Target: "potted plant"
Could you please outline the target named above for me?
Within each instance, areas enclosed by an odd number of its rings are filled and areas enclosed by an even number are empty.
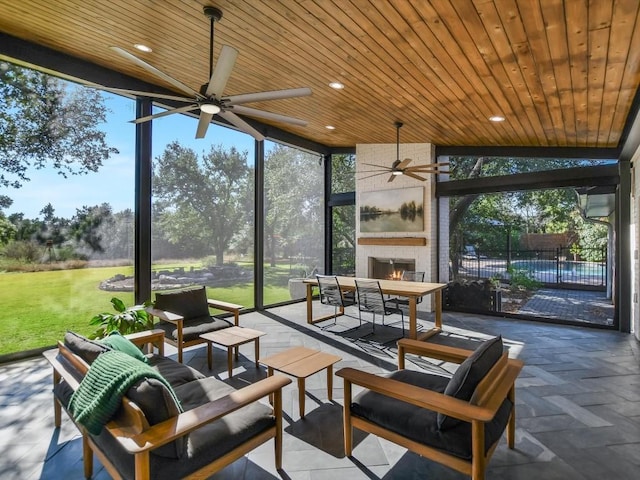
[[[117,331],[123,335],[142,331],[150,329],[152,325],[148,314],[145,308],[151,304],[148,301],[143,304],[127,307],[121,299],[113,296],[111,303],[116,313],[112,313],[106,312],[95,315],[90,321],[90,325],[98,325],[98,329],[89,338],[96,339],[103,338],[112,332]]]

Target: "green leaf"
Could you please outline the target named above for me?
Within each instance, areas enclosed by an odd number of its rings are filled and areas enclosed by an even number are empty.
[[[119,312],[124,312],[126,309],[124,302],[120,299],[116,297],[111,298],[111,302],[115,310]]]

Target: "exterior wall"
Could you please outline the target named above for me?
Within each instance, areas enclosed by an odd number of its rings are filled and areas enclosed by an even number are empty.
[[[413,258],[416,262],[416,271],[424,271],[426,282],[437,282],[437,266],[438,262],[437,241],[438,224],[436,218],[437,206],[434,198],[435,186],[435,175],[427,175],[427,180],[423,182],[406,176],[398,176],[392,183],[388,182],[390,174],[382,174],[371,177],[369,171],[375,168],[364,164],[372,164],[390,166],[396,158],[396,144],[360,144],[356,146],[356,238],[367,237],[422,237],[426,238],[427,246],[367,245],[356,245],[356,277],[366,277],[368,273],[368,257],[397,258]],[[362,192],[389,190],[424,186],[424,230],[420,232],[398,232],[360,233],[360,198]],[[414,166],[433,162],[435,150],[432,145],[426,144],[400,144],[400,159],[411,158]],[[432,311],[431,297],[427,297],[418,306],[419,310]]]

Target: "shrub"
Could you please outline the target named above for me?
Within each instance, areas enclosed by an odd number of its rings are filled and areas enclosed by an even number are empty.
[[[4,254],[7,258],[24,262],[32,263],[40,260],[44,252],[44,248],[35,242],[31,241],[10,241],[6,246],[4,250]]]

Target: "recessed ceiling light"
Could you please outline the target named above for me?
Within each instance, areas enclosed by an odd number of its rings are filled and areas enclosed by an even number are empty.
[[[331,88],[339,90],[345,88],[344,84],[334,81],[335,82],[330,82],[329,85]]]
[[[337,127],[330,125],[325,126],[325,128],[329,130],[333,130]]]
[[[500,115],[494,115],[490,117],[489,116],[489,120],[493,122],[501,122],[505,120],[505,117]]]
[[[143,44],[134,44],[134,47],[139,50],[143,52],[149,53],[153,50],[149,47]]]

